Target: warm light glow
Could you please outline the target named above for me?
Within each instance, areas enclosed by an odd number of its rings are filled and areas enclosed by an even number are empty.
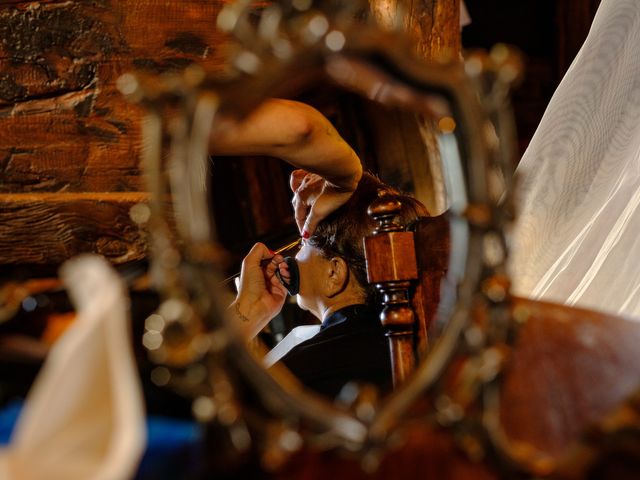
[[[326,42],[327,47],[333,51],[338,51],[342,49],[345,44],[346,40],[344,36],[341,31],[334,30],[327,35],[325,39],[325,44]]]
[[[397,2],[389,0],[380,0],[370,4],[371,10],[379,24],[383,27],[389,29],[393,29],[398,15],[397,9],[398,7]]]
[[[438,127],[442,133],[451,133],[455,130],[456,126],[456,123],[454,119],[448,116],[446,116],[441,118],[438,122]]]

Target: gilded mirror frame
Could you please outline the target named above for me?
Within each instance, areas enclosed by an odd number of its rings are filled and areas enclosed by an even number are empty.
[[[241,450],[258,437],[277,434],[283,451],[292,452],[305,443],[319,449],[338,447],[362,454],[380,449],[418,401],[427,397],[434,408],[424,420],[449,427],[464,421],[464,416],[442,384],[454,355],[464,352],[477,363],[466,378],[470,403],[497,380],[501,361],[490,355],[495,344],[506,341],[512,327],[506,317],[509,283],[505,271],[507,252],[503,231],[510,214],[508,195],[513,149],[508,90],[518,74],[518,67],[506,50],[490,56],[475,55],[463,62],[456,58],[429,63],[417,60],[403,35],[311,10],[288,20],[275,10],[265,11],[256,32],[235,55],[236,70],[225,78],[208,76],[196,67],[164,78],[124,75],[119,86],[129,98],[146,106],[144,161],[152,194],[150,227],[153,250],[153,271],[157,286],[166,295],[158,313],[162,318],[162,342],[150,351],[152,359],[170,370],[171,386],[193,397],[195,417],[204,422],[215,422],[228,431],[235,448]],[[268,97],[278,96],[299,87],[320,72],[339,86],[390,106],[415,109],[416,104],[424,103],[423,113],[428,113],[429,95],[447,99],[456,120],[466,201],[450,203],[450,219],[468,224],[468,249],[454,254],[465,256],[464,276],[458,284],[456,305],[443,333],[421,363],[414,375],[382,402],[365,394],[355,395],[351,404],[341,408],[301,388],[286,372],[267,373],[252,356],[227,315],[217,286],[221,278],[219,266],[225,262],[225,251],[218,246],[202,180],[208,154],[208,133],[218,112],[241,117]],[[245,29],[239,36],[248,35],[243,11],[223,11],[222,15],[230,15],[232,28]],[[482,413],[491,438],[500,436],[494,412]],[[276,49],[282,31],[289,32],[287,55]],[[480,327],[472,320],[481,311],[490,321]],[[312,25],[320,19],[327,24],[319,34]],[[330,34],[341,41],[333,43],[326,40]],[[382,97],[380,84],[390,86]],[[173,203],[165,201],[170,193]]]

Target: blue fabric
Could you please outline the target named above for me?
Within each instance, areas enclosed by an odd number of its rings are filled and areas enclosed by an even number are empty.
[[[173,470],[184,466],[174,460],[182,457],[185,453],[196,449],[203,436],[201,427],[194,421],[163,417],[156,417],[152,416],[147,419],[147,446],[140,465],[137,479],[156,478],[178,478]],[[18,400],[8,404],[0,410],[0,446],[6,446],[9,442],[12,433],[23,406],[23,402]]]
[[[4,408],[0,409],[0,447],[8,444],[12,433],[22,408],[23,401],[19,400],[15,400],[7,404]]]
[[[198,444],[202,441],[203,433],[202,428],[194,421],[163,417],[148,417],[147,422],[147,446],[136,477],[137,480],[156,479],[170,479],[183,478],[182,472],[186,471],[192,452],[197,450]]]
[[[147,450],[154,453],[196,443],[201,439],[201,428],[197,423],[191,420],[185,420],[163,417],[149,417],[147,420]]]

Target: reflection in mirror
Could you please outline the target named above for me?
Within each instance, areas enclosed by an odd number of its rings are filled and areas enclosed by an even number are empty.
[[[254,437],[274,444],[269,425],[294,432],[321,449],[339,446],[368,455],[371,445],[383,445],[412,407],[423,401],[437,408],[426,420],[434,429],[441,418],[461,418],[447,398],[464,397],[477,425],[484,408],[471,408],[484,392],[483,369],[471,368],[472,394],[464,384],[446,382],[461,352],[475,366],[485,350],[505,336],[509,281],[503,274],[504,254],[489,262],[483,247],[493,238],[500,245],[505,216],[489,184],[487,172],[506,163],[490,140],[488,112],[503,109],[508,80],[492,91],[492,106],[484,110],[477,88],[484,70],[482,60],[472,69],[456,61],[420,64],[407,57],[406,45],[388,32],[335,25],[336,32],[347,40],[336,49],[326,42],[298,43],[284,60],[267,37],[259,52],[253,44],[239,53],[237,65],[242,72],[227,84],[192,70],[178,78],[134,82],[129,94],[150,106],[146,136],[155,149],[146,151],[153,193],[154,264],[163,275],[165,303],[178,306],[161,329],[153,360],[172,368],[170,382],[193,397],[195,404],[216,405],[195,415],[203,422],[248,437],[247,426],[260,431]],[[347,292],[349,301],[333,305],[337,310],[367,301],[363,283],[351,269],[352,253],[364,243],[366,278],[383,298],[362,308],[382,311],[379,317],[367,314],[369,329],[378,329],[387,344],[383,359],[390,368],[374,369],[387,377],[375,388],[376,380],[353,375],[335,381],[328,397],[338,396],[339,409],[307,388],[276,360],[268,375],[262,365],[267,349],[260,350],[258,362],[249,352],[247,339],[260,335],[272,346],[299,324],[300,308],[292,304],[275,272],[290,283],[294,264],[300,268],[300,295],[310,284],[318,295],[300,304],[313,314],[308,321],[317,329],[310,342],[323,338],[318,326],[327,310],[318,298],[334,300]],[[293,218],[289,207],[292,193],[288,184],[293,169],[278,161],[245,157],[266,153],[311,169],[323,157],[314,139],[338,138],[346,162],[355,158],[397,190],[413,194],[431,213],[417,220],[398,215],[405,206],[392,194],[368,198],[350,212],[348,204],[343,207],[348,228],[340,228],[338,211],[325,219],[334,229],[318,227],[319,239],[308,237],[287,267],[269,251],[297,239],[305,218]],[[289,141],[258,143],[260,147],[228,149],[233,128],[273,102],[273,97],[292,99],[323,128],[309,129],[301,121]],[[260,313],[238,299],[221,300],[218,286],[224,277],[219,270],[229,256],[233,260],[225,275],[234,275],[245,258],[239,298],[255,285],[271,294],[249,305],[267,307]],[[210,164],[208,198],[198,192],[197,173],[205,161],[202,123],[196,121],[198,111],[214,121],[210,148],[216,156]],[[167,184],[164,152],[168,144],[187,166]],[[193,215],[174,215],[163,203],[169,189]],[[335,347],[317,355],[319,374],[333,373],[328,368],[339,353]],[[478,331],[471,310],[487,311],[498,328]],[[181,121],[177,130],[161,111],[168,104],[180,109]],[[292,117],[266,123],[252,134],[277,128],[286,133]],[[362,225],[369,226],[342,244],[336,238]],[[306,16],[294,31],[302,31],[324,15]],[[196,381],[183,373],[195,367],[207,373]],[[388,389],[390,375],[395,390],[381,402],[379,396]],[[235,413],[231,417],[215,418],[218,408]],[[201,234],[212,219],[215,224],[208,239]],[[303,151],[316,162],[295,162]],[[261,331],[279,311],[281,325],[272,321],[268,331]],[[331,180],[349,189],[348,181],[338,175]],[[222,137],[215,134],[221,125],[231,126]],[[259,58],[252,71],[244,59]],[[170,226],[171,219],[179,224],[177,238]],[[353,346],[349,340],[341,345],[348,355]],[[234,13],[232,20],[247,19]],[[352,223],[347,214],[359,216]],[[216,214],[201,216],[206,209]]]
[[[349,382],[374,385],[381,394],[392,389],[394,362],[407,362],[397,355],[413,356],[410,364],[427,353],[429,342],[435,341],[446,321],[436,322],[440,302],[441,318],[446,320],[455,302],[455,287],[464,273],[466,240],[465,223],[457,219],[451,231],[446,212],[449,204],[463,211],[466,198],[465,181],[454,134],[455,120],[449,116],[437,120],[433,111],[450,112],[444,99],[396,82],[386,82],[385,97],[394,99],[390,105],[362,95],[363,85],[324,86],[296,93],[295,98],[320,112],[361,160],[366,172],[355,194],[345,206],[320,223],[313,235],[293,248],[278,252],[279,265],[270,265],[270,257],[262,261],[265,268],[275,272],[286,287],[294,273],[299,273],[299,294],[289,296],[257,338],[264,348],[254,349],[264,366],[285,365],[306,387],[334,399]],[[233,258],[224,282],[231,298],[240,286],[240,263],[257,241],[276,251],[296,240],[299,234],[290,203],[295,189],[313,191],[317,177],[296,178],[290,165],[270,158],[213,156],[210,163],[209,185],[211,209],[221,243]],[[413,309],[404,333],[390,322],[383,326],[380,316],[382,310],[400,302],[398,281]],[[411,242],[391,246],[391,250],[377,249],[375,241],[369,241],[369,258],[365,254],[365,237],[372,237],[377,229],[382,234],[398,231],[380,241],[397,238],[407,229]],[[388,220],[367,211],[382,193],[385,202],[400,201]],[[390,276],[384,271],[397,271],[417,259],[419,269],[405,278]],[[392,338],[404,336],[402,351],[394,351]],[[455,268],[448,274],[451,250],[457,251]],[[393,251],[394,247],[408,245],[412,251]],[[370,72],[368,81],[375,80]]]

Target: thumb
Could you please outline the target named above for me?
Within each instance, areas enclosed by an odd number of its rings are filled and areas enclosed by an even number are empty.
[[[317,213],[315,208],[311,208],[306,218],[301,234],[304,239],[308,239],[314,233],[316,228],[318,224],[322,219]]]
[[[249,252],[245,257],[244,261],[248,264],[252,265],[255,264],[259,265],[261,260],[273,257],[268,248],[262,243],[257,243],[253,246]]]

